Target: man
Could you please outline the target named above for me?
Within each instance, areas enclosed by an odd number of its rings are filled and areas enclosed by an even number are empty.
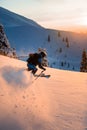
[[[34,75],[36,73],[38,69],[36,68],[37,64],[39,68],[45,70],[43,71],[47,70],[43,67],[42,62],[44,57],[46,57],[46,53],[45,52],[42,52],[38,53],[30,54],[28,59],[27,60],[27,66],[29,71],[33,71],[32,72]]]

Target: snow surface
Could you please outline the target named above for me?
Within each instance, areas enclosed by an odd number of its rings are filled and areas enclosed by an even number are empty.
[[[61,70],[49,68],[46,68],[45,74],[51,74],[51,76],[49,79],[41,77],[34,81],[35,77],[28,71],[26,71],[26,62],[19,60],[10,58],[3,56],[0,55],[0,130],[86,130],[87,128],[87,73],[75,72]],[[41,70],[39,68],[37,74],[39,74]]]

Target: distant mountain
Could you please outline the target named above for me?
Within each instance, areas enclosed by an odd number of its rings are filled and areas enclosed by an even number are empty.
[[[0,22],[5,26],[11,26],[9,27],[14,26],[18,26],[29,25],[39,28],[41,28],[41,26],[32,20],[29,19],[17,14],[10,11],[1,7],[0,8]]]
[[[38,48],[46,48],[48,54],[48,58],[49,64],[51,67],[58,68],[62,69],[79,71],[81,59],[82,52],[84,48],[87,50],[87,36],[84,34],[80,34],[69,32],[58,30],[53,30],[44,28],[32,20],[31,20],[20,15],[18,15],[6,9],[0,7],[0,23],[3,24],[6,34],[12,47],[17,49],[16,50],[18,55],[27,55],[31,52],[34,52],[38,50]]]

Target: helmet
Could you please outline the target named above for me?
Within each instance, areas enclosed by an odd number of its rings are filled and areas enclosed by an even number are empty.
[[[47,55],[47,53],[42,51],[41,53],[40,51],[40,53],[42,57],[46,57]]]

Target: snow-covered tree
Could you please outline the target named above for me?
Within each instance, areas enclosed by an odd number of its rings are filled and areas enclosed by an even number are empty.
[[[3,26],[0,24],[0,49],[2,46],[7,47],[8,47],[9,49],[10,45],[8,41],[4,32]]]
[[[48,66],[47,54],[46,49],[40,48],[38,48],[38,52],[41,53],[39,52],[43,52],[47,55],[43,58],[42,64],[45,66]]]
[[[82,72],[87,72],[87,55],[85,49],[84,49],[82,53],[82,58],[80,70]]]
[[[16,51],[15,49],[10,47],[10,44],[8,40],[4,31],[3,25],[0,24],[0,54],[12,57],[17,58]]]

